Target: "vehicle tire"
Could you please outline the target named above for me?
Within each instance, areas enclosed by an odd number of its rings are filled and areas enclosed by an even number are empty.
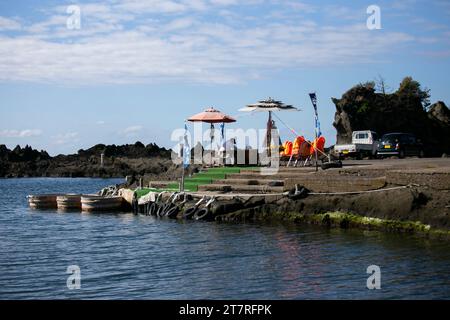
[[[180,208],[177,206],[172,207],[170,210],[169,209],[165,216],[172,219],[175,219],[180,211]]]
[[[176,206],[172,203],[171,203],[166,205],[164,210],[161,216],[162,217],[167,217],[168,212]]]
[[[138,201],[137,199],[133,199],[132,204],[133,213],[136,215],[138,215],[138,209],[139,211],[138,205]]]
[[[399,157],[400,159],[404,159],[405,157],[405,153],[402,149],[399,153]]]
[[[309,190],[302,186],[296,194],[295,190],[291,190],[288,195],[289,199],[294,200],[299,200],[307,197],[309,193]]]
[[[332,168],[342,168],[342,161],[338,160],[340,161],[336,161],[325,163],[324,162],[321,166],[322,170],[326,170]]]
[[[155,216],[158,210],[159,209],[158,204],[153,202],[153,203],[150,204],[149,210],[148,212],[150,216]]]
[[[208,208],[204,208],[199,210],[194,214],[194,220],[198,220],[197,221],[201,220],[205,220],[210,214],[210,210]]]
[[[163,215],[166,209],[166,204],[163,204],[159,206],[156,216],[159,217],[163,217]]]
[[[185,210],[185,212],[183,214],[183,219],[192,219],[192,218],[195,214],[198,209],[197,207],[192,207]]]
[[[424,158],[425,156],[424,152],[425,151],[421,150],[419,152],[419,156],[418,154],[419,158]]]

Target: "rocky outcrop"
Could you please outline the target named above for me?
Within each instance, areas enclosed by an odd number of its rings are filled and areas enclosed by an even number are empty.
[[[430,120],[439,125],[443,127],[447,127],[450,126],[450,111],[448,107],[446,106],[444,102],[440,101],[438,101],[430,107],[428,114]]]
[[[82,157],[86,157],[97,156],[103,153],[107,157],[123,157],[137,159],[135,158],[156,157],[156,156],[169,158],[171,154],[170,151],[163,148],[158,147],[156,144],[152,143],[146,146],[140,142],[136,142],[135,144],[119,145],[121,146],[99,144],[90,148],[86,150],[78,150],[78,156]]]
[[[100,144],[86,150],[81,150],[76,154],[51,157],[47,152],[34,150],[29,146],[22,148],[18,145],[15,149],[10,150],[4,145],[0,145],[0,177],[123,177],[128,175],[133,176],[159,176],[163,175],[165,179],[171,179],[172,175],[177,172],[176,167],[171,160],[171,152],[154,144],[150,144],[146,146],[139,141],[135,144],[118,146],[114,145],[106,145]],[[104,153],[104,163],[102,167],[101,163],[101,154]]]
[[[430,106],[428,101],[429,97],[429,91],[421,88],[420,84],[408,76],[402,82],[398,90],[392,93],[386,93],[384,89],[376,90],[376,85],[372,82],[357,85],[348,91],[339,99],[333,98],[332,100],[336,108],[335,120],[333,124],[337,131],[337,144],[351,143],[352,132],[358,130],[372,130],[381,135],[392,132],[406,132],[414,134],[424,142],[426,155],[439,156],[450,151],[450,111],[444,102],[440,101]]]
[[[33,148],[27,145],[23,149],[19,146],[12,150],[12,151],[8,149],[5,145],[0,145],[0,160],[6,161],[17,162],[35,161],[51,159],[47,152],[42,150],[40,151],[32,149]]]

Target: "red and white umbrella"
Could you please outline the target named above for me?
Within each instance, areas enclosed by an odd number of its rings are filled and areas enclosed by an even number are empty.
[[[232,123],[237,121],[234,118],[223,113],[218,110],[211,107],[204,111],[191,117],[187,120],[191,122],[201,122],[210,123],[211,125],[211,149],[213,144],[214,136],[214,124],[219,123]],[[211,166],[212,164],[212,156],[211,158]]]
[[[193,122],[203,122],[212,124],[217,123],[232,123],[237,121],[233,118],[211,107],[200,113],[193,116],[188,119],[188,121]]]

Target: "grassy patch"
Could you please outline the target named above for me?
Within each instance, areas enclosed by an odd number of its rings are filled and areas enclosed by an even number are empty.
[[[226,179],[226,174],[239,173],[243,170],[251,170],[258,169],[258,167],[221,167],[219,168],[211,168],[193,175],[192,177],[186,177],[185,180],[184,190],[190,192],[194,192],[198,191],[198,186],[210,184],[214,182],[214,180],[221,180]],[[161,189],[147,189],[137,190],[138,198],[139,198],[147,194],[151,191],[158,190],[155,192],[161,192],[167,190],[172,191],[179,190],[179,181],[168,184],[167,188]]]

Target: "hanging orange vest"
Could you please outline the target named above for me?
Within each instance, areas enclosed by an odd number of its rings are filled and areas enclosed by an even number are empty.
[[[293,145],[291,141],[286,141],[283,145],[283,150],[280,154],[281,157],[290,156],[291,156],[293,147]]]
[[[325,142],[326,142],[324,136],[323,138],[322,136],[316,139],[315,139],[311,146],[310,152],[311,154],[315,154],[316,149],[321,152],[324,152]]]
[[[306,139],[302,136],[300,136],[296,138],[293,144],[292,154],[295,156],[299,155],[300,150],[301,146],[305,140]]]

